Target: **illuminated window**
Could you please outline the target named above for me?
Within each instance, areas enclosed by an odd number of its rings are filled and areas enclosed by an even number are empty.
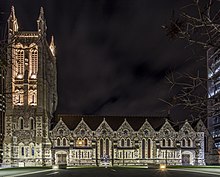
[[[31,79],[35,79],[37,78],[38,66],[38,50],[36,48],[32,48],[30,51],[30,70],[29,72]]]
[[[85,138],[84,139],[78,138],[76,142],[76,146],[83,147],[84,146],[88,146],[88,140],[89,139]]]
[[[17,73],[17,78],[20,79],[22,79],[24,75],[24,50],[17,49],[16,52],[16,63],[15,67],[17,68],[15,68],[17,72],[16,75]]]
[[[24,101],[24,93],[23,89],[19,88],[17,88],[14,93],[13,96],[13,101],[14,105],[23,105]]]
[[[33,106],[37,105],[37,89],[35,88],[29,88],[28,97],[28,101],[29,105],[32,105]]]

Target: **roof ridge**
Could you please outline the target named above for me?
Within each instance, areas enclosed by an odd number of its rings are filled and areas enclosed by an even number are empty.
[[[66,116],[82,117],[123,117],[127,118],[132,117],[152,118],[156,117],[161,118],[170,118],[170,116],[166,115],[97,115],[93,114],[95,115],[80,114],[57,114],[57,117]]]

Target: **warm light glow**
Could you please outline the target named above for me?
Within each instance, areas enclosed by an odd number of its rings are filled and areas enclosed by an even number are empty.
[[[37,87],[38,86],[34,85],[30,88],[29,87],[28,97],[28,101],[29,105],[35,105],[33,106],[37,105]]]
[[[80,139],[78,139],[76,144],[79,146],[83,146],[84,145],[84,141]]]
[[[160,164],[160,170],[162,171],[166,170],[166,165],[164,164]]]
[[[83,144],[82,140],[79,140],[78,144],[81,145]]]
[[[29,75],[31,79],[36,79],[37,74],[38,70],[38,46],[34,43],[33,42],[30,46],[29,57],[30,61],[29,62]]]

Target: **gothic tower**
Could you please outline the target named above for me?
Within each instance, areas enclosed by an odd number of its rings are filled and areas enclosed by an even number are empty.
[[[10,15],[8,19],[8,48],[7,57],[11,64],[8,68],[6,79],[6,90],[7,94],[6,103],[5,130],[3,149],[4,156],[3,163],[6,165],[19,165],[32,166],[51,165],[52,161],[51,156],[51,143],[49,139],[49,135],[50,123],[57,105],[56,62],[54,40],[52,36],[50,46],[46,39],[46,32],[47,28],[43,8],[40,9],[40,14],[37,21],[37,31],[19,31],[17,19],[16,19],[14,7],[12,7]]]

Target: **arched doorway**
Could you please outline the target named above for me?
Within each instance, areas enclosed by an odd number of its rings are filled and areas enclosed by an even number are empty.
[[[58,151],[57,153],[56,151],[55,158],[55,163],[59,165],[60,164],[67,164],[67,153],[64,151]]]
[[[188,151],[184,151],[182,154],[182,165],[186,165],[185,166],[189,165],[193,165],[194,154],[192,152]]]

